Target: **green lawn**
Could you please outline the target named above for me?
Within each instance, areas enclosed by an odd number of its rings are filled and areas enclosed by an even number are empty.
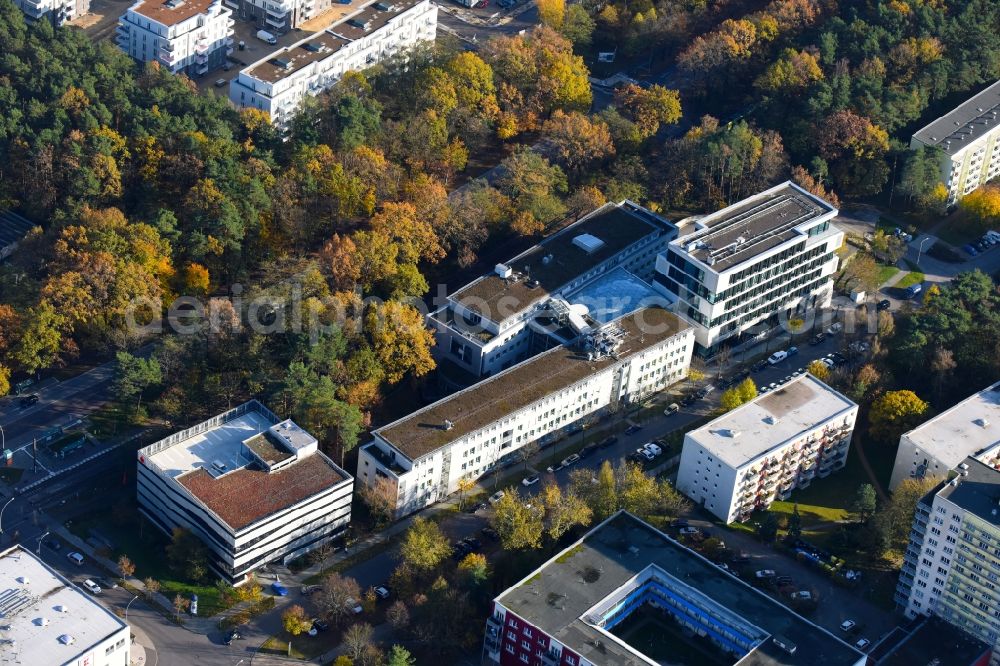
[[[315,658],[334,646],[328,637],[335,635],[328,632],[327,634],[321,633],[314,637],[303,634],[290,638],[291,650],[288,649],[289,639],[286,635],[270,637],[261,647],[260,653],[281,656],[289,656],[295,659],[310,660]]]
[[[911,271],[902,277],[895,285],[896,288],[905,289],[915,284],[923,283],[925,279],[924,273],[917,271]]]
[[[885,265],[879,264],[879,285],[883,284],[900,271],[895,265]]]
[[[941,239],[957,248],[978,238],[983,232],[982,227],[971,220],[961,212],[957,212],[949,217],[946,223],[937,228],[935,234]]]
[[[114,549],[109,553],[104,553],[114,562],[123,554],[128,556],[136,566],[135,577],[142,580],[151,577],[157,580],[161,586],[160,592],[170,600],[178,593],[187,598],[196,593],[199,599],[199,615],[209,617],[227,608],[221,599],[218,591],[213,584],[204,585],[191,583],[180,579],[168,566],[165,555],[168,539],[158,530],[141,517],[135,509],[127,512],[108,510],[73,520],[68,529],[81,538],[88,538],[91,529],[95,529],[114,544]]]

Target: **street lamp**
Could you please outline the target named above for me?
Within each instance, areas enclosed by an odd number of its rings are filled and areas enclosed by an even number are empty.
[[[47,531],[41,535],[38,539],[38,544],[36,549],[36,553],[40,555],[42,541],[51,533]]]
[[[0,426],[0,449],[6,448],[5,447],[5,435],[2,426]]]
[[[919,263],[924,245],[927,241],[932,240],[933,237],[928,235],[921,241],[919,245],[917,258],[916,262],[919,266]]]
[[[13,495],[3,506],[0,510],[0,535],[4,534],[3,533],[2,522],[3,512],[12,501],[14,501],[15,497]]]
[[[138,595],[134,595],[132,600],[129,601],[125,608],[124,619],[124,620],[127,624],[127,616],[128,610],[130,606],[134,601],[138,599]]]

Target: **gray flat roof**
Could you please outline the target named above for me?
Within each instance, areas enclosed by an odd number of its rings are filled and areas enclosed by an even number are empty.
[[[650,235],[674,227],[669,222],[628,201],[609,203],[599,208],[505,263],[515,274],[511,279],[504,279],[494,273],[483,276],[456,291],[450,298],[500,323],[521,312],[627,248]],[[574,243],[574,238],[587,234],[602,240],[604,245],[589,253]]]
[[[939,147],[947,154],[951,155],[961,150],[983,135],[1000,125],[1000,80],[964,102],[954,109],[914,133],[913,138],[925,145]]]
[[[811,194],[790,181],[786,182],[696,220],[697,229],[670,244],[678,250],[710,266],[716,271],[722,271],[755,258],[762,253],[797,237],[806,238],[801,228],[836,210],[831,204]]]
[[[938,664],[952,666],[972,666],[978,659],[991,650],[990,646],[977,638],[934,616],[929,616],[915,630],[893,645],[880,645],[869,653],[878,666],[906,666]]]
[[[955,466],[968,456],[977,456],[1000,445],[1000,381],[966,399],[904,434],[920,450],[941,461],[949,468]]]
[[[26,549],[15,545],[0,553],[0,641],[0,662],[38,666],[76,663],[79,656],[93,651],[97,644],[126,628],[126,624],[80,588],[72,583]],[[61,635],[71,637],[72,641],[60,640]],[[8,640],[16,641],[16,645],[9,644]]]
[[[858,405],[810,374],[806,373],[773,390],[726,413],[703,426],[687,433],[687,437],[702,446],[720,460],[734,468],[748,464],[775,448],[828,421],[845,416]]]
[[[1000,472],[970,457],[961,463],[968,466],[960,470],[960,474],[943,484],[937,492],[938,496],[948,500],[979,518],[996,526],[1000,526],[1000,514],[997,510],[1000,505]]]
[[[18,214],[8,210],[0,210],[0,249],[1,249],[11,244],[19,242],[30,230],[35,225],[30,221]]]
[[[497,597],[496,601],[519,617],[534,625],[591,662],[604,666],[645,664],[617,640],[582,619],[594,606],[628,584],[651,564],[767,634],[789,637],[798,647],[794,655],[788,655],[767,638],[739,661],[740,666],[772,666],[780,664],[808,664],[812,666],[854,665],[864,658],[862,654],[830,633],[738,579],[725,573],[712,563],[631,514],[620,512],[592,530],[579,541],[543,565],[529,576]]]

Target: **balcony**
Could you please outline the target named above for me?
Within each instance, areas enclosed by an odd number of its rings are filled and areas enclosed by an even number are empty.
[[[283,19],[280,20],[274,19],[269,15],[264,19],[266,24],[277,29],[283,29],[287,22]]]
[[[174,54],[168,52],[161,49],[156,56],[158,60],[167,65],[168,67],[173,65],[175,58]]]
[[[544,666],[559,666],[561,662],[561,655],[551,651],[547,651],[541,655],[541,664]]]
[[[200,41],[194,46],[194,51],[196,55],[204,55],[208,53],[210,47],[208,43]]]
[[[198,75],[204,75],[208,70],[207,62],[203,64],[196,64],[195,69],[195,73]]]
[[[197,53],[195,57],[195,61],[198,65],[207,64],[208,60],[208,52],[203,52],[201,53]]]
[[[268,15],[277,18],[282,18],[288,15],[289,9],[281,5],[274,5],[268,4],[266,10]]]

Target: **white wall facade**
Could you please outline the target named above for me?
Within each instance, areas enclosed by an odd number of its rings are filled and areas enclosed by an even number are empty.
[[[686,434],[677,479],[677,489],[725,522],[746,521],[754,510],[767,508],[774,500],[786,501],[795,489],[808,487],[814,478],[824,478],[845,466],[858,409],[856,405],[848,414],[823,420],[797,437],[782,443],[736,467],[721,461],[708,449]]]
[[[15,4],[23,11],[29,21],[34,21],[43,18],[52,21],[54,25],[59,26],[87,14],[90,8],[90,0],[15,0]]]
[[[129,626],[125,626],[92,647],[89,647],[79,655],[65,662],[63,666],[131,666],[130,652],[131,640],[131,634]]]
[[[143,13],[142,7],[146,0],[141,0],[126,11],[119,20],[116,35],[116,44],[127,54],[139,62],[157,61],[172,72],[198,76],[205,74],[210,69],[222,65],[227,55],[232,52],[234,23],[231,10],[225,7],[220,0],[213,1],[207,10],[170,25],[164,24],[150,18]]]
[[[686,329],[645,350],[634,354],[570,386],[565,387],[536,402],[412,461],[374,432],[374,442],[360,449],[357,480],[372,486],[379,475],[391,478],[397,486],[397,515],[406,515],[430,505],[457,491],[460,478],[478,479],[528,443],[553,437],[584,418],[612,407],[637,401],[654,392],[659,391],[687,376],[693,349],[693,330]],[[400,467],[395,470],[383,461],[392,457]],[[502,381],[502,373],[490,381]],[[369,451],[370,447],[382,453]]]
[[[954,151],[942,150],[941,157],[941,179],[948,191],[947,203],[951,205],[956,204],[959,200],[985,183],[1000,176],[1000,124],[968,144]],[[914,149],[924,145],[918,138],[912,137],[910,147]]]
[[[416,5],[392,18],[383,26],[362,38],[353,41],[323,59],[311,63],[274,82],[270,82],[254,77],[250,71],[257,64],[265,62],[282,52],[274,53],[242,70],[237,77],[230,82],[229,97],[232,103],[240,108],[256,108],[267,113],[273,123],[281,129],[286,129],[305,97],[318,95],[331,87],[348,71],[363,70],[385,58],[425,41],[435,41],[438,8],[428,0],[423,0]],[[326,30],[337,34],[337,24]],[[311,37],[300,43],[311,41]]]

